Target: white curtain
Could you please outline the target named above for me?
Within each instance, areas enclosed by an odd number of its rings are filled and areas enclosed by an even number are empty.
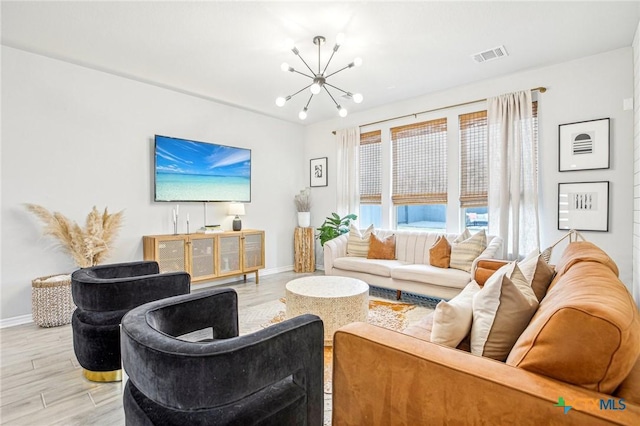
[[[337,147],[337,200],[336,213],[341,217],[353,213],[359,216],[359,128],[355,128],[338,130],[336,133]]]
[[[503,251],[503,258],[514,259],[525,255],[540,247],[538,209],[537,143],[534,139],[532,121],[532,107],[531,90],[502,95],[488,99],[489,146],[489,188],[488,193],[489,233],[504,238]]]

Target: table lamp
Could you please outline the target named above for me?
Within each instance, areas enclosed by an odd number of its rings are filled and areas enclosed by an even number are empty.
[[[240,231],[242,228],[242,224],[239,216],[245,214],[244,204],[240,203],[232,203],[229,205],[228,212],[229,215],[235,215],[235,218],[233,220],[233,231]]]

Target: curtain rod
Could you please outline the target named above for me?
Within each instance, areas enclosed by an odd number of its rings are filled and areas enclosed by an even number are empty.
[[[358,127],[362,128],[371,125],[377,124],[409,117],[413,116],[417,118],[418,115],[424,114],[441,110],[464,106],[485,101],[487,100],[487,98],[475,100],[442,107],[432,109],[414,113],[395,117],[377,121],[360,125]],[[545,93],[547,89],[544,87],[537,87],[530,90],[533,91],[538,91],[541,93]],[[335,135],[336,131],[335,130],[331,132]]]

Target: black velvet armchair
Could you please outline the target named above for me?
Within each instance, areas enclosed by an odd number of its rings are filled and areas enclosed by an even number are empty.
[[[132,310],[123,317],[121,339],[123,366],[129,378],[124,390],[123,403],[127,425],[321,425],[323,421],[323,322],[315,315],[304,315],[278,323],[256,332],[239,336],[237,302],[237,293],[232,289],[216,289],[183,296],[178,296],[146,304]],[[189,341],[185,336],[197,334],[199,330],[207,334]]]
[[[120,330],[120,320],[131,309],[145,303],[176,295],[188,294],[190,290],[190,276],[187,272],[166,273],[160,274],[157,262],[151,261],[135,262],[105,265],[79,269],[72,274],[72,296],[77,308],[72,315],[73,344],[76,356],[86,378],[93,381],[121,381]]]

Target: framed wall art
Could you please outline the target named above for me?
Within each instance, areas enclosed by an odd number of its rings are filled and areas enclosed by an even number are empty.
[[[321,157],[323,158],[310,159],[310,187],[317,187],[328,186],[327,175],[327,157]]]
[[[608,118],[565,124],[559,125],[559,172],[581,170],[606,169],[610,168],[610,119]]]
[[[608,232],[609,200],[609,181],[600,181],[598,182],[581,182],[559,183],[558,192],[558,230],[564,230],[576,229],[575,230]]]

